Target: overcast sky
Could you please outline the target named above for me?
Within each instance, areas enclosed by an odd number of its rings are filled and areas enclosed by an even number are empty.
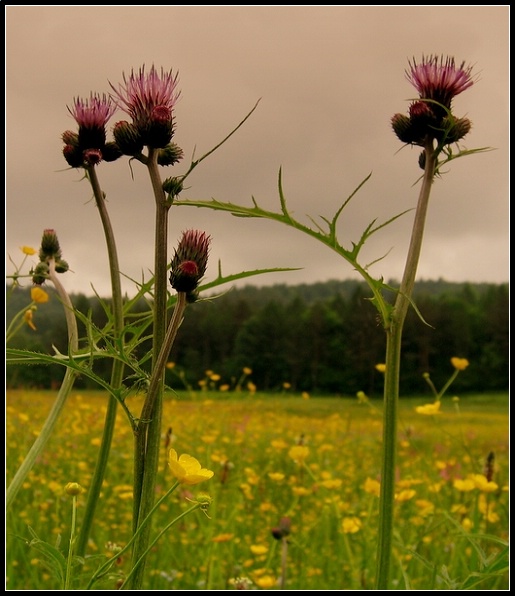
[[[184,150],[185,160],[172,168],[163,168],[163,178],[184,173],[192,156],[206,153],[232,130],[260,99],[257,109],[237,134],[197,168],[189,178],[181,199],[219,199],[251,206],[251,196],[267,209],[279,209],[277,175],[282,167],[284,191],[290,210],[305,223],[321,215],[329,218],[368,174],[373,176],[342,214],[338,237],[349,248],[374,217],[382,221],[417,204],[418,148],[403,147],[390,129],[392,114],[405,111],[416,93],[404,76],[410,58],[430,54],[449,55],[474,66],[479,81],[453,101],[454,114],[470,118],[474,127],[463,143],[467,148],[494,147],[495,151],[456,160],[433,187],[418,278],[497,283],[509,280],[509,6],[277,6],[8,6],[6,15],[6,253],[17,263],[22,261],[21,245],[38,247],[44,228],[55,228],[71,271],[60,279],[70,292],[109,294],[110,286],[104,238],[90,188],[77,169],[69,169],[62,155],[61,133],[76,126],[67,109],[74,98],[110,92],[109,81],[117,85],[125,73],[152,65],[179,73],[180,100],[177,105],[175,142]],[[350,266],[330,249],[305,235],[272,221],[239,218],[205,209],[179,207],[170,209],[169,256],[184,229],[202,228],[213,237],[206,282],[216,277],[218,259],[225,275],[256,268],[301,267],[301,271],[269,274],[249,279],[251,284],[302,283],[357,277]],[[145,166],[123,159],[97,167],[118,243],[122,273],[139,280],[153,268],[154,202]],[[371,268],[371,274],[388,280],[401,278],[412,222],[412,211],[377,234],[364,250],[363,265],[390,251],[387,257]],[[109,124],[128,117],[118,111]],[[126,281],[123,288],[132,295],[134,286]],[[14,269],[6,258],[7,274]]]

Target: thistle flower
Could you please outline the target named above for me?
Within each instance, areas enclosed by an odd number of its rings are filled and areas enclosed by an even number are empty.
[[[76,121],[79,127],[78,134],[66,130],[62,136],[64,144],[63,155],[70,166],[75,167],[95,166],[103,159],[111,162],[121,154],[106,147],[106,124],[115,111],[117,106],[110,97],[91,93],[89,99],[74,98],[73,106],[67,108]]]
[[[472,68],[464,63],[457,67],[453,57],[444,58],[431,55],[423,58],[419,65],[414,59],[409,63],[410,69],[406,71],[406,78],[418,91],[420,99],[411,103],[409,110],[409,117],[396,113],[391,120],[392,127],[399,140],[405,143],[414,145],[425,146],[427,140],[436,139],[440,144],[445,145],[455,143],[461,139],[470,131],[471,123],[467,118],[455,118],[451,112],[451,104],[454,97],[474,84],[474,78],[472,74]],[[424,154],[419,161],[419,166],[424,167],[425,160]]]
[[[194,293],[201,279],[204,275],[206,270],[209,250],[209,246],[211,239],[206,233],[198,230],[186,230],[183,234],[171,262],[170,281],[171,286],[178,292]]]
[[[143,144],[153,148],[165,148],[171,140],[174,131],[173,110],[180,93],[177,89],[178,74],[173,74],[171,70],[167,73],[161,68],[160,75],[153,65],[147,74],[144,65],[136,74],[133,70],[128,78],[123,74],[124,84],[120,84],[117,88],[110,84],[115,94],[115,100],[121,109],[131,116],[135,127]]]
[[[422,58],[422,62],[418,65],[414,59],[410,64],[410,70],[406,72],[406,78],[418,91],[421,99],[429,99],[441,104],[450,110],[453,98],[474,84],[471,66],[465,66],[465,61],[457,68],[454,58],[450,57],[445,58],[431,55]]]

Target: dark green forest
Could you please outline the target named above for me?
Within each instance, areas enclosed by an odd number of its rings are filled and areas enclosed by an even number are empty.
[[[175,363],[175,369],[167,371],[167,385],[182,390],[186,383],[196,389],[208,369],[220,375],[220,382],[234,386],[246,366],[253,371],[249,378],[260,391],[281,391],[284,383],[289,383],[293,392],[307,391],[314,396],[318,394],[352,395],[361,390],[371,397],[380,397],[382,392],[382,375],[374,366],[384,361],[385,337],[370,298],[368,287],[363,282],[347,280],[294,286],[280,285],[259,288],[250,285],[216,296],[206,292],[197,303],[189,305],[169,359]],[[405,395],[420,395],[430,391],[421,374],[428,372],[437,388],[442,387],[453,371],[449,358],[456,356],[469,359],[471,365],[459,375],[452,388],[453,393],[507,390],[509,382],[509,284],[486,284],[454,283],[438,280],[417,282],[414,300],[426,323],[412,309],[405,323],[401,392]],[[48,303],[39,304],[34,315],[35,331],[24,325],[8,346],[53,354],[53,346],[66,354],[67,333],[63,309],[52,288],[44,286],[51,297]],[[50,388],[58,386],[64,373],[61,366],[27,366],[7,365],[6,370],[7,387],[27,387]],[[77,311],[89,315],[96,326],[102,328],[107,320],[105,305],[97,298],[78,294],[71,297]],[[30,288],[7,287],[6,323],[31,303]],[[109,379],[110,363],[108,358],[95,361],[96,372]],[[149,310],[148,302],[141,300],[130,315],[135,318]],[[80,378],[75,385],[79,388],[95,388],[88,379]],[[139,348],[142,357],[151,345],[147,340]],[[85,326],[79,324],[80,334],[85,335]]]

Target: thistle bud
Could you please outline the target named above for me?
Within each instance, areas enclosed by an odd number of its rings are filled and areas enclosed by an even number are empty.
[[[40,261],[46,261],[52,258],[57,259],[61,259],[61,251],[58,239],[55,230],[51,229],[46,229],[43,233],[39,255]]]
[[[442,134],[437,139],[445,144],[456,143],[467,135],[471,129],[471,121],[467,118],[455,118],[451,116],[443,119],[442,129],[443,128]]]
[[[416,142],[410,118],[402,114],[398,113],[392,117],[391,122],[392,127],[394,132],[401,142],[409,144],[412,144]]]
[[[171,262],[170,279],[171,286],[178,292],[184,292],[188,294],[193,294],[197,287],[206,270],[209,250],[209,246],[211,239],[206,233],[198,230],[189,230],[184,232],[177,248]]]
[[[284,517],[280,519],[278,526],[271,529],[272,536],[277,540],[281,540],[289,535],[291,531],[291,519],[288,517]]]
[[[121,121],[116,123],[113,130],[113,135],[119,149],[123,154],[132,156],[140,154],[143,149],[144,144],[140,134],[136,127],[132,124],[126,121]]]
[[[66,144],[63,149],[63,155],[68,164],[72,167],[77,168],[83,166],[83,159],[82,150],[77,146],[70,144]]]
[[[64,273],[68,271],[69,267],[68,263],[65,260],[61,259],[56,259],[55,262],[55,271],[58,273]]]
[[[101,149],[88,149],[83,152],[83,163],[89,166],[94,166],[98,164],[102,161],[103,155]]]
[[[164,191],[168,194],[168,198],[172,199],[179,195],[183,188],[182,182],[181,178],[177,177],[170,177],[164,181],[162,186]]]
[[[79,145],[79,138],[78,134],[72,131],[68,130],[62,134],[62,140],[65,144],[66,145],[71,145],[74,147],[78,147]]]
[[[107,142],[104,147],[102,151],[103,159],[106,162],[112,162],[120,158],[123,154],[115,142]]]
[[[37,285],[41,285],[48,279],[49,269],[49,265],[45,262],[39,262],[36,266],[31,273],[33,277],[32,278],[33,283]]]
[[[179,162],[183,157],[183,150],[174,143],[170,143],[164,148],[159,150],[157,160],[159,165],[164,166],[169,166]]]

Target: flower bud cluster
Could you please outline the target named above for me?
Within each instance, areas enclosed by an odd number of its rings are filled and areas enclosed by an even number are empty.
[[[31,272],[33,284],[42,285],[48,277],[50,260],[54,260],[55,271],[58,273],[65,273],[69,268],[68,263],[62,257],[61,249],[59,243],[55,230],[51,229],[45,229],[43,233],[39,254],[40,261]]]

